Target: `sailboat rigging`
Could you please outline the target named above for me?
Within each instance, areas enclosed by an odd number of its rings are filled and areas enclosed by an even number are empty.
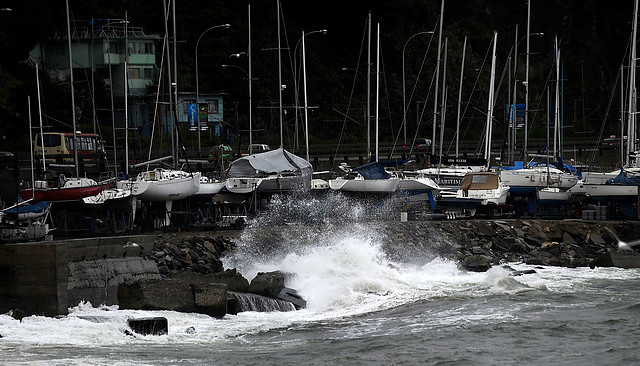
[[[71,33],[68,0],[66,2],[69,66],[71,98],[71,112],[73,124],[72,123],[73,130],[72,134],[75,175],[75,177],[67,177],[63,174],[53,171],[47,171],[43,147],[43,176],[39,179],[34,181],[33,187],[24,190],[19,193],[24,200],[32,199],[35,201],[57,201],[78,200],[85,197],[94,195],[106,189],[110,186],[110,181],[105,181],[99,183],[92,179],[79,176],[78,155],[79,145],[77,139],[78,132],[76,128],[75,105],[73,73],[73,59],[71,43]],[[40,92],[38,66],[36,63],[36,78],[38,85],[39,107],[40,109]],[[40,110],[41,132],[39,137],[42,147],[44,144],[44,135],[42,132],[42,114]]]

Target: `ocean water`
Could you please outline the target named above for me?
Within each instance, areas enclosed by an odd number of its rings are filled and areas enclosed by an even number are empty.
[[[454,263],[438,257],[421,263],[418,257],[410,264],[391,261],[381,247],[379,235],[364,222],[358,222],[356,213],[354,222],[339,226],[326,216],[313,225],[312,233],[291,221],[280,223],[279,229],[293,234],[288,242],[266,248],[260,237],[263,225],[274,226],[273,216],[253,222],[240,240],[238,252],[225,259],[225,267],[235,267],[250,279],[259,271],[281,270],[294,274],[288,286],[296,289],[308,303],[307,309],[291,312],[245,312],[216,319],[203,315],[163,311],[135,311],[84,303],[71,308],[68,316],[57,318],[29,316],[21,323],[6,314],[0,315],[0,365],[326,365],[498,365],[507,364],[546,365],[550,364],[573,365],[595,364],[640,365],[640,270],[534,267],[516,263],[508,264],[516,270],[535,269],[536,273],[513,277],[510,270],[497,266],[484,273],[470,273],[459,269]],[[168,318],[169,334],[161,336],[125,335],[128,317],[162,316]],[[287,221],[291,213],[279,211],[274,210]]]

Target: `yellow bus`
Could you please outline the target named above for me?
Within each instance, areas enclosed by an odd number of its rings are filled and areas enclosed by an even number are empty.
[[[74,142],[73,133],[57,132],[46,132],[41,135],[37,134],[35,138],[34,149],[34,158],[41,159],[44,151],[44,157],[47,162],[69,163],[73,163],[74,155]],[[96,165],[99,161],[104,160],[106,155],[103,141],[98,134],[84,133],[76,133],[77,148],[78,158],[86,165]]]

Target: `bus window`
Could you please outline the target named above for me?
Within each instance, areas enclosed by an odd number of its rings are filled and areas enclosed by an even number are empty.
[[[73,138],[70,136],[65,136],[65,145],[67,150],[73,151],[74,149]]]
[[[56,147],[60,146],[61,142],[61,136],[59,135],[55,135],[45,134],[44,137],[44,147]],[[39,135],[37,139],[36,146],[38,146],[42,147],[42,135]]]

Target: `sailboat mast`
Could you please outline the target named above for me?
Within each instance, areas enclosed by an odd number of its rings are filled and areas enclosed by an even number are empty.
[[[128,58],[129,54],[128,35],[128,14],[125,10],[125,50],[124,73],[124,102],[125,110],[124,108],[125,116],[125,174],[128,175],[129,173],[129,154],[128,135],[129,131],[128,112],[128,95],[129,91],[128,82]]]
[[[620,142],[620,146],[619,153],[620,151],[619,161],[621,165],[625,163],[624,156],[625,147],[623,144],[624,129],[625,123],[624,119],[625,115],[625,105],[624,101],[625,97],[624,90],[624,65],[621,65],[620,70],[620,97],[621,95],[620,102],[620,137],[621,135]]]
[[[43,122],[41,104],[41,94],[40,90],[39,71],[39,66],[37,62],[36,65],[36,76],[37,86],[38,108],[39,118],[40,136],[40,140],[43,141],[44,137],[43,136]],[[45,151],[44,147],[42,150],[42,157],[43,171],[46,170]],[[44,146],[43,142],[40,143]]]
[[[376,58],[376,89],[375,112],[375,129],[376,127],[375,136],[376,140],[375,149],[375,156],[376,162],[379,161],[379,85],[380,63],[380,25],[378,22],[377,27],[377,35]]]
[[[554,160],[558,158],[558,154],[559,143],[558,145],[559,137],[559,118],[560,120],[559,111],[559,105],[560,101],[559,96],[560,87],[559,89],[560,81],[560,51],[558,47],[557,35],[555,39],[556,57],[556,79],[554,104],[554,140],[553,142],[554,146],[553,150],[553,154]]]
[[[248,4],[248,50],[247,54],[248,58],[248,90],[249,96],[248,94],[249,102],[249,144],[251,147],[253,143],[252,136],[252,61],[251,38],[251,7],[249,2]]]
[[[128,134],[129,126],[128,117],[128,94],[129,90],[128,85],[128,71],[127,73],[128,64],[125,59],[124,66],[124,101],[125,123],[125,174],[129,175],[129,157]]]
[[[368,31],[367,54],[367,103],[366,116],[367,138],[367,159],[369,160],[371,157],[371,147],[370,134],[371,130],[370,123],[371,115],[370,111],[371,81],[371,27],[372,21],[371,16],[371,12],[369,12],[368,17]]]
[[[307,87],[306,72],[306,57],[305,38],[305,34],[302,30],[302,59],[303,75],[304,103],[305,135],[306,155],[306,159],[308,162],[310,158],[309,155],[309,144],[308,109]]]
[[[75,169],[76,177],[79,177],[78,158],[77,149],[78,151],[75,111],[74,89],[73,66],[72,46],[71,41],[70,19],[69,12],[69,7],[68,0],[66,0],[66,9],[68,32],[68,39],[69,61],[70,82],[72,113],[73,138],[74,160]]]
[[[630,161],[630,156],[633,152],[635,148],[635,129],[636,119],[635,115],[636,107],[635,99],[636,97],[636,85],[635,81],[636,69],[636,45],[637,29],[638,7],[638,0],[636,0],[634,4],[634,14],[632,34],[629,80],[628,96],[629,100],[628,105],[629,110],[628,113],[627,132],[626,165],[629,165]],[[621,145],[622,147],[623,136],[621,136]]]
[[[511,143],[509,147],[509,154],[513,163],[516,159],[516,148],[517,126],[517,86],[518,82],[517,78],[518,56],[518,23],[515,26],[515,42],[514,51],[513,74],[513,93],[511,111]]]
[[[492,130],[493,110],[494,86],[495,82],[496,62],[497,31],[494,31],[493,47],[492,58],[492,62],[490,80],[489,94],[488,101],[488,109],[486,125],[485,148],[485,156],[487,167],[488,169],[491,165],[490,159],[491,153],[491,140]]]
[[[176,156],[175,162],[174,163],[177,168],[178,164],[179,141],[180,141],[177,120],[178,108],[178,90],[177,79],[178,81],[177,72],[177,44],[176,15],[175,6],[176,0],[174,0],[170,3],[172,4],[173,36],[173,54],[174,66],[173,70],[174,74],[173,82],[174,102],[174,120],[176,131],[175,145],[174,149]],[[198,119],[197,126],[200,130],[199,117],[196,118]],[[168,70],[171,72],[171,69]]]
[[[436,154],[435,153],[436,129],[437,114],[438,98],[438,86],[440,70],[441,49],[442,41],[443,16],[444,10],[444,4],[445,0],[442,0],[441,7],[440,20],[439,29],[438,50],[437,54],[436,75],[436,83],[434,91],[435,92],[434,101],[433,123],[432,134],[432,151],[432,155]]]
[[[530,46],[529,42],[530,28],[530,6],[531,8],[530,0],[527,0],[527,19],[526,50],[525,91],[525,100],[524,123],[524,134],[523,157],[523,161],[527,162],[527,155],[528,133],[528,120],[529,98],[529,58]]]
[[[29,132],[30,150],[31,172],[31,181],[32,193],[32,197],[34,197],[35,181],[33,165],[34,160],[33,151],[34,151],[33,146],[32,126],[32,122],[31,101],[30,96],[28,96],[28,110]]]
[[[282,81],[281,58],[281,48],[280,11],[280,0],[277,0],[277,32],[278,54],[278,80],[279,102],[279,111],[280,133],[280,148],[283,148],[283,115],[282,111],[283,107],[282,102]]]
[[[456,136],[456,151],[455,153],[457,158],[459,155],[459,135],[461,114],[462,96],[462,89],[464,73],[464,67],[466,54],[467,36],[465,36],[464,40],[462,56],[461,67],[460,81],[459,85],[458,102],[457,113]]]
[[[443,73],[442,98],[443,101],[441,107],[441,119],[439,147],[439,166],[441,161],[443,153],[444,131],[445,127],[446,97],[446,78],[447,70],[446,72],[447,62],[447,58],[448,38],[445,38],[444,45],[444,50]]]
[[[165,31],[166,37],[165,37],[167,57],[167,79],[169,87],[169,90],[167,94],[169,97],[169,113],[170,117],[169,126],[171,126],[171,148],[173,160],[175,165],[177,160],[174,140],[174,128],[177,126],[174,126],[175,119],[172,117],[175,112],[173,103],[173,99],[171,96],[172,81],[171,68],[171,60],[169,48],[168,12],[168,2],[167,4],[163,4],[165,21]]]

